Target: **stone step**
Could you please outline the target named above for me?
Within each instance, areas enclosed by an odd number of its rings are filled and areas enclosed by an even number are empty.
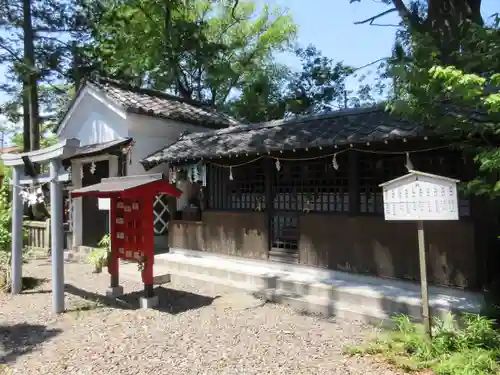
[[[356,305],[343,301],[333,301],[327,298],[323,298],[314,296],[294,296],[282,291],[277,290],[273,293],[268,293],[268,299],[274,302],[289,306],[298,312],[303,313],[322,316],[328,318],[339,318],[345,320],[351,320],[360,321],[369,324],[379,325],[385,327],[393,327],[394,325],[390,314],[382,310],[376,310],[370,309],[362,305]]]
[[[349,277],[321,282],[322,278],[305,276],[300,272],[283,272],[269,267],[250,265],[237,260],[232,263],[225,260],[208,260],[202,257],[181,256],[174,254],[165,254],[156,261],[155,267],[161,264],[173,277],[196,280],[201,282],[225,285],[242,290],[280,296],[279,299],[292,301],[296,305],[311,304],[312,313],[324,312],[326,316],[329,309],[347,311],[348,315],[360,312],[362,316],[371,316],[374,320],[387,321],[391,315],[400,313],[408,315],[416,320],[421,319],[421,303],[419,289],[414,286],[405,287],[403,283],[370,283],[371,278],[366,278],[367,282],[363,283],[363,276],[359,276],[362,281],[356,281],[353,277]],[[443,316],[449,311],[456,313],[470,312],[479,313],[481,305],[474,300],[468,304],[467,298],[450,290],[450,295],[431,295],[431,313],[435,316]]]
[[[262,298],[278,303],[285,303],[297,310],[303,310],[309,313],[331,316],[331,307],[340,311],[332,315],[338,316],[341,314],[357,316],[361,317],[363,321],[369,321],[368,316],[375,322],[385,322],[390,320],[390,315],[380,308],[380,301],[367,301],[363,296],[338,294],[337,299],[331,299],[324,289],[318,285],[307,292],[305,283],[271,274],[251,273],[247,270],[239,270],[223,268],[218,268],[216,264],[209,265],[189,259],[177,259],[173,257],[169,260],[161,261],[161,267],[171,273],[172,280],[195,280],[202,283],[208,283],[222,285],[257,294]],[[359,313],[362,309],[364,313]]]
[[[348,282],[344,280],[337,280],[327,283],[309,283],[291,278],[284,277],[277,280],[277,290],[281,291],[289,295],[301,297],[308,296],[332,301],[333,304],[340,301],[347,303],[352,306],[361,306],[372,311],[380,311],[389,312],[393,315],[398,314],[404,314],[412,317],[416,319],[421,319],[421,299],[420,294],[410,290],[404,290],[397,288],[384,288],[383,286]],[[458,304],[455,298],[448,296],[439,296],[433,295],[430,299],[431,314],[434,316],[443,317],[449,312],[457,314],[464,313],[479,313],[481,308],[481,304]],[[450,300],[454,300],[454,307]]]
[[[178,261],[174,259],[166,261],[156,261],[155,268],[160,266],[169,272],[173,275],[183,276],[201,280],[213,280],[208,282],[212,282],[229,286],[236,285],[239,289],[251,291],[262,290],[276,287],[276,275],[264,274],[243,269],[232,269],[225,267],[217,267],[217,265],[208,265],[195,262],[186,262]]]

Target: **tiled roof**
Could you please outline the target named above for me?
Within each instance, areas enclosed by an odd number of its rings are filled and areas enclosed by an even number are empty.
[[[173,185],[169,183],[162,173],[155,173],[157,174],[138,175],[118,177],[103,178],[99,183],[85,187],[72,190],[71,195],[74,198],[81,197],[87,195],[91,195],[104,198],[108,198],[114,196],[121,195],[121,193],[126,192],[139,196],[152,193],[157,194],[166,194],[177,198],[182,195],[182,191],[177,188]],[[148,190],[145,191],[140,188],[146,185],[150,185]],[[139,188],[133,193],[129,191]]]
[[[216,129],[224,128],[242,124],[233,118],[219,111],[212,107],[193,100],[189,100],[154,90],[138,88],[117,81],[101,78],[87,82],[87,84],[103,92],[113,100],[124,107],[127,111],[147,115],[174,120]]]
[[[146,169],[165,162],[186,159],[198,159],[206,157],[235,155],[244,153],[253,154],[260,152],[310,148],[322,146],[324,147],[343,144],[382,141],[388,139],[415,138],[423,135],[423,127],[385,111],[381,106],[376,108],[342,110],[319,116],[302,117],[259,124],[241,126],[202,133],[197,133],[185,135],[172,144],[152,154],[141,161]]]
[[[126,138],[121,138],[114,140],[106,142],[99,143],[80,146],[75,153],[68,159],[74,159],[96,155],[105,153],[109,153],[113,152],[122,147],[126,146],[134,140],[128,137]]]

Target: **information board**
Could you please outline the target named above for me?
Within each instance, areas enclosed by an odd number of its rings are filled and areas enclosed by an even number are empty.
[[[417,220],[459,220],[457,188],[457,181],[445,177],[418,172],[410,172],[409,174],[381,185],[383,189],[384,213],[386,220],[398,220],[402,221]]]

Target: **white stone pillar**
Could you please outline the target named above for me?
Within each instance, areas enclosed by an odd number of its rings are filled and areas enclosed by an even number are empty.
[[[22,166],[14,166],[12,169],[12,231],[11,244],[12,248],[11,269],[11,277],[12,281],[11,286],[11,294],[19,294],[22,289],[22,257],[23,237],[22,233],[23,217],[23,203],[20,194],[22,190],[20,184]]]
[[[52,269],[52,274],[53,310],[56,314],[63,312],[65,308],[64,297],[64,262],[63,229],[63,211],[62,186],[58,179],[59,171],[61,167],[61,161],[58,159],[54,159],[49,162],[50,172],[50,192],[51,214],[51,247]]]

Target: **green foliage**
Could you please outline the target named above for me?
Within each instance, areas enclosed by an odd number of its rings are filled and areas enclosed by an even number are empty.
[[[346,91],[345,82],[348,75],[352,74],[354,70],[340,62],[336,63],[328,57],[323,56],[319,50],[311,45],[305,48],[298,48],[295,52],[301,63],[301,69],[294,71],[284,66],[272,63],[264,69],[246,74],[242,83],[242,91],[240,96],[230,101],[226,105],[228,111],[238,118],[248,122],[260,122],[283,118],[289,115],[304,115],[318,113],[344,107],[346,99],[345,95]],[[366,95],[361,99],[366,100],[368,96]],[[361,106],[361,100],[358,101]]]
[[[51,130],[53,127],[53,122],[49,122],[42,123],[40,131],[41,138],[40,143],[40,147],[43,148],[48,147],[57,143],[58,141],[57,137]],[[17,146],[23,148],[23,133],[17,124],[6,128],[5,134],[8,135],[12,143]]]
[[[353,73],[354,69],[339,62],[335,63],[329,58],[324,56],[315,47],[310,45],[306,48],[299,48],[296,53],[300,60],[302,68],[301,71],[294,73],[288,85],[286,97],[288,111],[295,114],[312,114],[325,111],[329,111],[337,107],[344,107],[345,81],[346,77]]]
[[[431,342],[425,337],[422,325],[413,324],[406,315],[394,318],[396,329],[385,334],[364,347],[355,347],[347,348],[346,352],[352,355],[356,354],[367,355],[381,354],[391,363],[406,370],[412,371],[430,368],[438,375],[480,375],[497,374],[500,369],[500,333],[496,330],[494,321],[477,315],[466,315],[460,325],[449,315],[443,320],[435,319],[433,326],[433,338]]]
[[[7,291],[10,286],[11,258],[11,245],[12,241],[11,230],[12,226],[11,213],[10,191],[9,178],[10,170],[6,168],[6,177],[4,180],[3,184],[0,188],[0,291]],[[27,255],[28,249],[24,248],[23,251],[23,256]],[[26,231],[23,231],[23,235],[26,236]]]
[[[101,268],[107,265],[108,257],[110,250],[110,234],[105,234],[99,243],[99,247],[91,252],[88,258],[88,263],[96,267],[97,268]]]
[[[59,102],[67,97],[67,91],[59,82],[72,83],[77,75],[77,69],[83,72],[87,63],[80,58],[81,50],[87,36],[87,21],[83,16],[84,3],[79,0],[60,1],[56,0],[30,0],[35,61],[31,64],[25,57],[24,42],[29,42],[29,37],[24,34],[23,26],[24,22],[23,0],[0,1],[0,64],[6,68],[6,75],[0,90],[9,99],[2,104],[1,109],[11,122],[17,123],[22,116],[22,82],[30,75],[36,76],[39,88],[38,99],[41,115],[40,121],[53,120],[60,107]]]
[[[93,7],[90,13],[93,43],[86,49],[89,58],[99,62],[102,73],[161,90],[170,90],[182,96],[213,104],[223,105],[233,90],[239,88],[245,74],[259,71],[271,57],[272,53],[284,50],[295,36],[296,28],[289,14],[277,7],[264,6],[258,10],[255,0],[225,1],[194,0],[183,2],[166,2],[159,0],[108,0],[92,2]]]
[[[500,170],[500,153],[497,147],[500,128],[500,19],[496,18],[487,26],[467,25],[468,33],[461,38],[462,49],[448,54],[447,60],[453,61],[454,65],[442,65],[442,51],[436,50],[430,39],[420,35],[410,35],[406,41],[407,48],[406,55],[392,62],[393,74],[399,76],[400,88],[398,99],[391,104],[391,109],[397,112],[403,113],[432,126],[439,133],[443,133],[477,163],[477,176],[467,184],[468,191],[475,194],[484,194],[493,198],[500,195],[500,183],[497,177]]]
[[[8,178],[6,178],[0,188],[0,253],[9,253],[11,249],[11,207],[9,193],[10,191]]]

